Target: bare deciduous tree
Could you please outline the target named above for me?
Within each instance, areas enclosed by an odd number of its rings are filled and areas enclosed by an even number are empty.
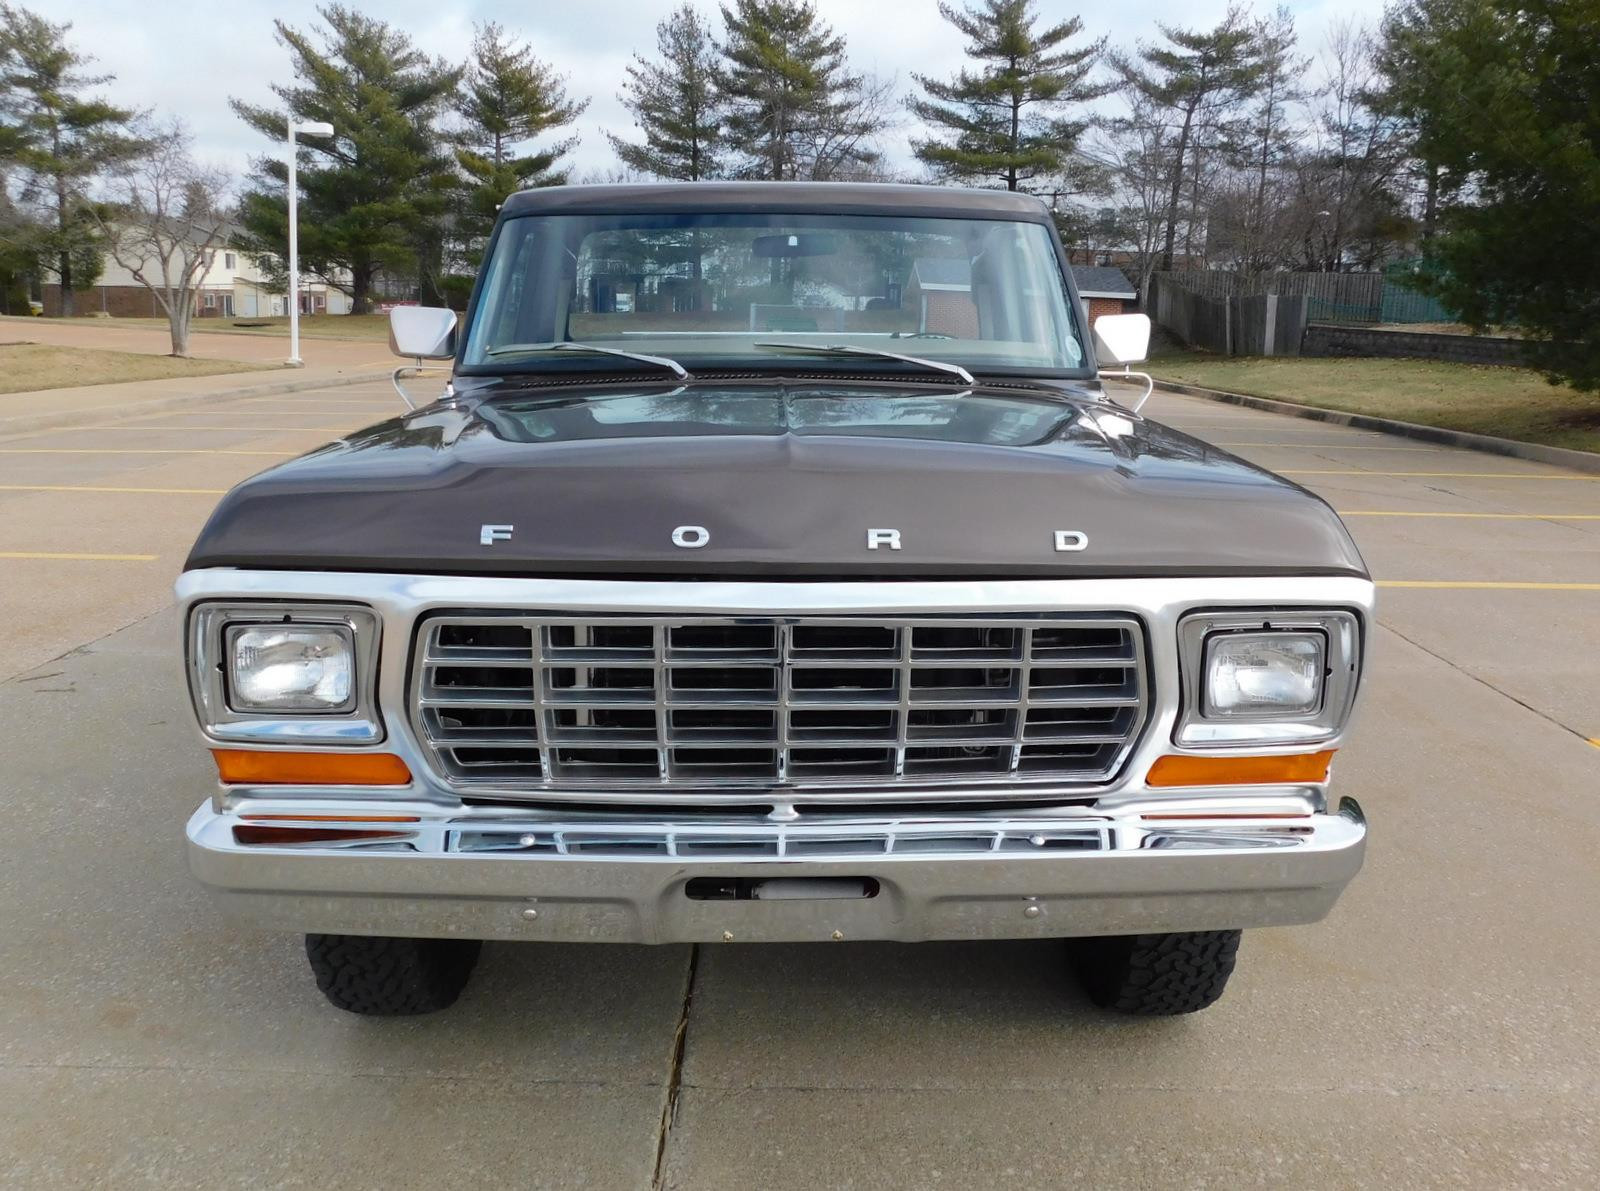
[[[130,164],[113,187],[114,203],[105,220],[106,240],[111,257],[151,292],[168,317],[173,356],[187,356],[190,324],[203,280],[217,252],[226,245],[231,223],[226,204],[230,180],[225,172],[199,163],[192,157],[189,134],[176,118],[151,130],[149,152]]]
[[[1115,223],[1120,233],[1115,248],[1127,253],[1130,271],[1142,299],[1147,293],[1150,277],[1155,270],[1162,247],[1162,237],[1166,224],[1168,190],[1175,140],[1162,112],[1150,98],[1131,88],[1124,93],[1127,107],[1125,114],[1105,122],[1089,146],[1088,155],[1105,170],[1111,190]]]
[[[890,176],[876,145],[876,139],[893,125],[897,79],[892,76],[885,80],[866,74],[855,91],[842,96],[833,117],[797,131],[802,157],[809,163],[808,179],[820,181],[840,180],[869,181],[881,180]]]

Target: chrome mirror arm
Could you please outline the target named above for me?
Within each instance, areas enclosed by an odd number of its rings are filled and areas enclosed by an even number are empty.
[[[391,375],[391,382],[395,390],[409,410],[414,410],[419,407],[400,382],[405,379],[414,378],[428,372],[451,371],[450,365],[425,364],[419,356],[414,365],[405,365],[395,368]]]
[[[1154,382],[1152,376],[1143,372],[1133,372],[1129,370],[1128,365],[1124,365],[1121,373],[1109,372],[1102,370],[1098,372],[1098,378],[1103,382],[1108,379],[1123,380],[1142,379],[1145,383],[1145,390],[1132,406],[1124,406],[1137,414],[1153,393]]]

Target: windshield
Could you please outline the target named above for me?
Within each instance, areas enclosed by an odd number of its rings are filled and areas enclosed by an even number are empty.
[[[528,216],[507,221],[496,238],[464,349],[463,365],[491,371],[618,366],[618,359],[549,350],[563,341],[668,357],[690,367],[771,365],[792,368],[811,345],[818,349],[814,365],[860,372],[864,367],[904,369],[905,363],[826,353],[826,347],[854,346],[961,365],[976,373],[1080,370],[1085,358],[1057,253],[1047,227],[1021,221],[806,214],[673,214],[669,215]]]

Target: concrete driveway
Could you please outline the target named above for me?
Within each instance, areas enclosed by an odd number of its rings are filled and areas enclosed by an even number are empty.
[[[1148,411],[1313,486],[1344,512],[1383,587],[1370,683],[1353,741],[1336,766],[1336,791],[1358,796],[1373,822],[1368,867],[1326,923],[1246,934],[1235,981],[1219,1006],[1189,1019],[1135,1022],[1094,1012],[1070,980],[1058,944],[686,948],[490,946],[461,1003],[430,1019],[363,1021],[327,1007],[311,983],[297,939],[230,932],[182,870],[181,824],[210,788],[209,763],[190,732],[167,593],[190,537],[221,489],[248,472],[394,407],[373,385],[8,440],[0,457],[0,611],[6,619],[0,703],[0,1186],[590,1186],[594,1187],[1593,1186],[1600,1177],[1600,957],[1589,924],[1600,898],[1600,485],[1594,477],[1181,398],[1156,397]]]

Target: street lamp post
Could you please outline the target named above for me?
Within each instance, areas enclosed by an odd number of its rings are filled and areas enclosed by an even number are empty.
[[[299,282],[298,261],[297,194],[297,167],[296,134],[330,137],[335,134],[331,124],[324,122],[297,122],[289,120],[287,128],[288,253],[289,308],[291,341],[288,366],[302,367],[299,350],[299,320],[298,297]]]

